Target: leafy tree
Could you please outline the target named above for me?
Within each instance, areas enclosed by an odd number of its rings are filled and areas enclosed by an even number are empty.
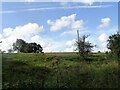
[[[86,38],[88,38],[88,35],[83,35],[82,37],[78,38],[78,42],[77,40],[75,44],[77,46],[76,50],[78,50],[81,57],[84,59],[89,55],[87,54],[90,54],[92,50],[93,46],[94,45],[90,45],[92,44],[88,41],[86,41]]]
[[[36,42],[32,43],[26,43],[24,40],[20,39],[16,39],[18,40],[14,43],[13,44],[13,50],[15,51],[27,53],[42,53],[43,49],[40,44],[34,43]]]
[[[32,45],[29,43],[26,44],[25,52],[28,53],[32,53],[33,52]]]
[[[109,50],[110,48],[112,55],[117,56],[117,60],[118,59],[120,58],[120,34],[118,33],[110,36],[109,37],[107,46]]]
[[[38,45],[35,43],[28,43],[26,46],[26,52],[31,53],[42,53],[43,49],[39,43]]]
[[[26,46],[26,42],[25,41],[21,39],[17,39],[15,43],[13,43],[13,50],[16,51],[20,52],[24,52],[24,50]]]
[[[36,43],[31,43],[33,51],[35,54],[37,52],[38,48]]]
[[[39,43],[37,46],[38,53],[39,52],[41,52],[42,54],[43,49]]]

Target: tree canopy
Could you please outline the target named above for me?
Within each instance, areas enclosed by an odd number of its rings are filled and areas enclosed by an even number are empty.
[[[83,35],[83,36],[79,38],[78,36],[78,42],[77,40],[75,44],[77,45],[76,51],[77,50],[78,50],[80,55],[81,55],[84,60],[86,56],[87,57],[88,54],[92,51],[93,45],[88,41],[86,41],[86,38],[88,38],[88,35]]]
[[[27,43],[23,40],[21,39],[17,39],[15,43],[13,43],[13,50],[18,52],[31,53],[42,53],[43,49],[40,44],[34,43],[36,42],[32,43]]]
[[[110,49],[112,54],[116,56],[117,56],[118,60],[120,56],[120,34],[118,33],[110,36],[109,36],[107,48],[108,46],[108,49]]]

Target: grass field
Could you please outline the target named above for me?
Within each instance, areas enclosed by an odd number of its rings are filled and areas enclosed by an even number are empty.
[[[54,53],[36,54],[19,53],[15,54],[3,54],[3,57],[2,62],[3,60],[2,68],[2,72],[3,78],[2,76],[3,81],[2,86],[3,89],[14,88],[118,88],[118,81],[119,77],[118,72],[118,62],[117,60],[113,60],[104,54],[93,54],[93,55],[89,57],[91,61],[86,61],[80,60],[80,58],[78,54],[74,53]]]

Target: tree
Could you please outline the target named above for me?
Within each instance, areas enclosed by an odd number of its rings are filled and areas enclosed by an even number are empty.
[[[28,42],[25,49],[25,53],[32,53],[33,52],[33,48],[31,44],[29,43]]]
[[[43,50],[43,49],[40,44],[37,45],[37,49],[38,51],[36,52],[39,52],[44,53],[42,52]]]
[[[43,49],[39,43],[38,45],[35,43],[27,43],[26,48],[26,52],[29,53],[42,53]]]
[[[107,46],[108,50],[109,48],[112,54],[113,55],[117,57],[118,60],[120,57],[120,34],[118,33],[110,36],[109,37]]]
[[[18,40],[14,43],[13,44],[13,50],[15,51],[27,53],[42,53],[43,49],[40,44],[34,43],[36,42],[32,43],[26,43],[24,40],[20,39],[16,39]]]
[[[17,39],[15,43],[13,43],[13,50],[15,51],[22,52],[26,52],[24,50],[26,46],[26,42],[25,41],[21,39]]]
[[[78,50],[80,55],[84,60],[92,50],[93,46],[89,41],[86,41],[86,38],[88,38],[88,35],[84,35],[81,37],[79,37],[79,32],[77,30],[78,35],[78,39],[75,44],[77,46],[76,50]]]
[[[43,49],[42,48],[40,44],[37,45],[36,43],[30,43],[32,50],[34,53],[41,53]]]

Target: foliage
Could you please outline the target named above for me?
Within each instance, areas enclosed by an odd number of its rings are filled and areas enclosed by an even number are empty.
[[[28,89],[51,88],[74,88],[72,89],[79,88],[117,88],[118,86],[118,80],[119,76],[118,71],[118,62],[110,59],[111,60],[108,60],[105,58],[106,54],[102,53],[97,54],[93,54],[90,58],[93,60],[91,62],[83,61],[79,61],[78,56],[79,58],[79,55],[75,53],[52,53],[42,54],[38,54],[30,53],[32,54],[26,53],[17,53],[15,54],[3,54],[3,68],[2,72],[3,80],[2,78],[3,84],[2,82],[3,88],[4,89],[10,89],[8,88],[16,89],[20,89],[24,88]]]
[[[15,43],[13,43],[13,50],[15,51],[27,53],[38,53],[43,51],[43,49],[40,44],[34,43],[27,43],[23,40],[21,39],[17,39]]]
[[[93,46],[89,41],[86,41],[86,38],[88,38],[88,35],[84,35],[80,38],[78,38],[78,42],[77,40],[75,44],[77,47],[77,51],[78,49],[79,53],[83,58],[84,59],[86,59],[84,58],[88,56],[88,53],[89,55],[92,50]]]
[[[116,58],[119,59],[120,57],[120,34],[118,33],[110,36],[109,35],[108,46],[107,44],[108,49],[110,49],[112,54],[118,57]]]
[[[15,43],[13,43],[13,50],[16,51],[20,52],[24,52],[24,50],[26,46],[26,42],[25,41],[21,39],[17,39]]]

